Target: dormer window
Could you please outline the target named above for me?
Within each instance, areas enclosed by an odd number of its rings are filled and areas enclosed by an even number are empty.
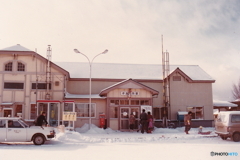
[[[13,64],[14,63],[10,62],[6,64],[5,67],[5,71],[12,71],[12,70],[13,66],[12,68]]]
[[[18,61],[18,66],[17,70],[20,71],[25,71],[25,65],[23,63],[19,62]]]

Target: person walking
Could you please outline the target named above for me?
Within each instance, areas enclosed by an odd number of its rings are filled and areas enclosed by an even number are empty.
[[[148,125],[148,129],[147,133],[152,133],[154,127],[153,124],[153,117],[149,111],[147,117]]]
[[[47,126],[48,123],[45,116],[46,116],[46,112],[43,111],[41,114],[41,115],[38,116],[35,123],[36,126],[42,126],[43,124],[44,121]]]
[[[132,112],[129,119],[129,123],[130,131],[133,131],[134,129],[135,119],[135,117]]]
[[[147,124],[148,126],[147,117],[147,113],[145,113],[145,109],[142,109],[142,113],[140,114],[141,126],[141,133],[143,134],[145,130],[147,133]]]
[[[190,134],[187,132],[191,129],[191,125],[192,113],[190,110],[187,115],[184,116],[185,132],[186,134]]]

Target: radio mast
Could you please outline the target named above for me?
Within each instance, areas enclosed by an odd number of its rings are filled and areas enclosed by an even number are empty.
[[[170,107],[170,92],[169,88],[170,84],[169,77],[169,73],[170,69],[169,64],[169,52],[163,52],[163,35],[162,38],[162,64],[163,80],[163,110],[162,108],[163,115],[162,113],[163,117],[162,116],[163,120],[163,126],[166,127],[167,125],[168,114]]]
[[[49,89],[50,91],[51,83],[51,62],[52,52],[51,45],[48,45],[47,52],[47,61],[46,76],[46,80],[47,90],[45,98],[46,100],[50,100],[51,96],[50,93]]]

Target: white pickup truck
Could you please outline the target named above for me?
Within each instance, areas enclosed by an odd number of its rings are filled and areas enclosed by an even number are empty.
[[[45,141],[55,137],[55,132],[53,127],[47,127],[33,126],[29,126],[24,120],[20,118],[10,117],[0,117],[0,142],[27,142],[34,141],[32,142],[36,145],[40,145],[44,144]]]

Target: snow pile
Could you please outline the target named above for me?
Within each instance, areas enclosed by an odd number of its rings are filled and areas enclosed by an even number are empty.
[[[152,134],[145,134],[147,133],[142,134],[139,132],[128,132],[116,131],[109,128],[106,129],[100,128],[92,124],[90,130],[89,128],[89,124],[85,124],[80,128],[76,128],[75,130],[77,131],[70,131],[66,130],[65,133],[57,133],[56,140],[57,141],[59,141],[63,143],[81,143],[85,142],[90,143],[108,143],[129,142],[153,142],[166,141],[166,140],[174,142],[188,139],[192,139],[192,140],[201,138],[210,137],[216,137],[216,134],[214,132],[214,128],[204,128],[203,131],[210,131],[212,132],[208,135],[204,135],[198,134],[198,128],[192,128],[189,133],[191,134],[187,135],[186,135],[184,131],[184,127],[176,128],[177,129],[161,128],[155,128]]]

